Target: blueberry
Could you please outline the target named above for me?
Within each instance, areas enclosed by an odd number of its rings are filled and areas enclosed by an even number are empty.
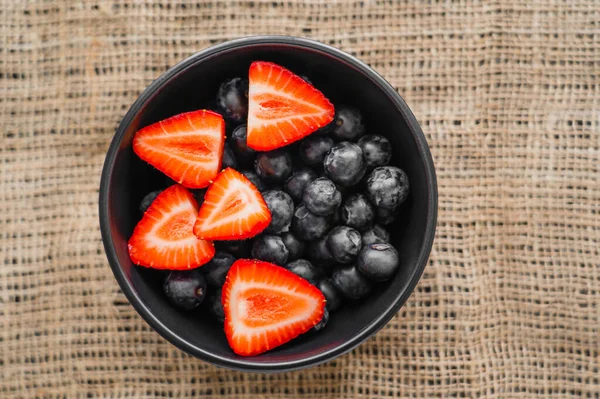
[[[376,218],[376,222],[381,225],[386,226],[390,224],[395,221],[398,215],[398,211],[396,210],[391,210],[380,208],[375,208]]]
[[[277,190],[268,190],[263,193],[263,197],[271,213],[272,218],[271,222],[265,231],[271,233],[279,233],[289,226],[294,212],[294,204],[290,196],[285,192]]]
[[[319,272],[308,260],[304,259],[298,259],[291,262],[287,263],[284,267],[299,276],[305,279],[311,283],[311,284],[315,284],[319,276]]]
[[[251,148],[247,146],[247,125],[241,125],[236,127],[233,131],[231,135],[231,140],[233,145],[233,149],[239,158],[244,161],[248,161],[254,158],[257,152]]]
[[[288,262],[299,258],[303,256],[305,249],[305,243],[297,238],[296,238],[294,234],[290,232],[285,232],[280,235],[282,240],[288,251]]]
[[[323,237],[317,240],[309,242],[306,254],[306,257],[313,262],[314,265],[320,268],[325,269],[329,269],[333,265],[334,261],[330,251],[327,246],[327,237]]]
[[[187,310],[192,310],[198,307],[203,301],[206,295],[206,280],[199,270],[195,269],[186,271],[171,271],[165,280],[163,286],[164,292],[171,303],[180,308]]]
[[[337,310],[342,305],[342,301],[341,294],[329,279],[320,280],[316,285],[325,297],[327,302],[326,307],[329,311],[333,312]]]
[[[379,208],[390,210],[396,210],[406,199],[409,192],[409,183],[407,175],[399,168],[391,166],[376,167],[368,177],[366,183],[366,195],[373,205]]]
[[[206,304],[210,313],[215,319],[221,323],[223,323],[225,319],[225,315],[224,310],[222,303],[222,290],[220,287],[216,292],[212,293],[208,296],[206,300]]]
[[[216,99],[218,108],[222,111],[227,118],[235,122],[242,122],[247,117],[248,107],[248,99],[247,95],[248,91],[248,81],[245,79],[237,77],[223,82],[219,88]]]
[[[266,185],[259,177],[254,171],[246,170],[239,172],[241,173],[248,178],[253,185],[260,191],[262,191],[266,189]]]
[[[312,181],[317,178],[316,173],[312,170],[308,168],[304,168],[296,171],[291,176],[286,182],[283,189],[290,195],[294,202],[298,203],[302,200],[302,196],[307,185]]]
[[[327,247],[335,261],[343,264],[347,264],[354,261],[362,245],[362,239],[360,233],[355,229],[345,226],[337,226],[331,230],[327,238]]]
[[[265,234],[256,238],[254,241],[251,252],[252,258],[261,260],[279,265],[284,265],[287,261],[289,252],[282,240],[280,236]]]
[[[200,269],[204,273],[207,283],[214,286],[220,287],[224,284],[226,276],[233,263],[237,260],[235,257],[229,253],[225,252],[217,251],[212,259]]]
[[[300,157],[304,163],[310,166],[321,166],[327,153],[335,144],[331,138],[324,136],[318,136],[311,135],[302,141],[299,149]]]
[[[369,229],[362,232],[362,246],[373,244],[380,243],[385,243],[389,242],[389,233],[385,229],[378,225],[374,225],[373,227]]]
[[[311,212],[317,215],[324,216],[333,214],[341,203],[342,197],[335,184],[330,180],[324,177],[321,177],[314,180],[308,184],[303,194],[303,203]]]
[[[349,265],[335,270],[332,275],[332,281],[334,285],[341,293],[345,297],[351,299],[359,299],[369,294],[372,289],[372,283],[361,274],[354,265]]]
[[[224,144],[224,149],[222,161],[222,168],[224,169],[228,167],[230,167],[236,170],[238,166],[237,161],[234,154],[232,150],[228,144]]]
[[[218,251],[228,252],[238,258],[246,258],[250,256],[249,240],[225,240],[221,241],[215,241],[214,243],[217,250]]]
[[[368,169],[372,169],[378,166],[384,166],[388,164],[392,157],[392,146],[388,139],[382,136],[376,135],[369,135],[359,138],[358,144],[362,149],[364,158]]]
[[[356,144],[348,142],[341,142],[332,148],[325,157],[323,164],[326,175],[334,182],[342,186],[348,187],[354,185],[360,181],[364,175],[366,170],[366,165],[364,161],[361,148]]]
[[[299,239],[312,241],[324,236],[330,227],[329,221],[327,217],[319,216],[312,213],[303,205],[297,207],[292,218],[292,231]]]
[[[326,324],[328,323],[329,317],[329,312],[327,308],[325,308],[324,311],[322,318],[319,323],[318,323],[313,327],[314,331],[319,331],[325,328]]]
[[[277,150],[273,151],[259,153],[255,161],[255,170],[259,177],[270,183],[283,183],[292,173],[292,160],[289,153],[281,150]]]
[[[156,190],[158,191],[153,191],[149,193],[145,196],[143,198],[139,205],[139,209],[142,214],[144,214],[154,201],[161,192],[161,190]]]
[[[369,227],[372,223],[375,217],[375,212],[372,206],[364,194],[351,194],[345,199],[340,211],[340,217],[342,224],[346,225],[361,231]]]
[[[357,259],[357,267],[360,273],[372,281],[385,281],[391,278],[396,272],[399,266],[399,259],[397,250],[391,245],[387,243],[381,244],[373,244],[363,247],[360,252]]]
[[[331,136],[340,141],[348,140],[353,141],[357,139],[364,134],[365,128],[361,114],[357,109],[346,106],[339,106],[336,111],[335,124],[331,132]]]

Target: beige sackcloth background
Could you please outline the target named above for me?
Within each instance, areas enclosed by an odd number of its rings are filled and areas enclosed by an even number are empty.
[[[0,15],[0,398],[71,397],[334,398],[422,398],[447,397],[526,398],[572,397],[599,398],[600,385],[600,1],[519,0],[343,1],[338,0],[230,1],[174,0],[1,0]],[[105,258],[98,225],[98,186],[105,153],[117,125],[137,96],[152,80],[178,61],[212,44],[250,34],[287,34],[311,37],[340,48],[364,60],[395,85],[418,117],[430,145],[437,169],[439,189],[439,223],[430,261],[416,290],[398,315],[374,337],[352,352],[326,364],[308,370],[275,375],[246,374],[219,369],[178,351],[147,326],[122,295]]]

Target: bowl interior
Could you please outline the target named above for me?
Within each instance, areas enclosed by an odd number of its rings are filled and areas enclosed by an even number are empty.
[[[256,43],[232,48],[187,61],[174,76],[159,78],[160,87],[132,108],[128,123],[120,128],[121,140],[117,137],[112,154],[107,159],[107,166],[103,176],[103,185],[106,189],[106,222],[110,237],[105,244],[114,252],[113,268],[120,268],[122,273],[115,272],[124,290],[138,310],[143,308],[155,317],[154,327],[177,345],[206,360],[235,367],[268,367],[275,364],[295,364],[335,351],[369,328],[374,332],[389,319],[409,294],[424,265],[423,250],[428,251],[431,243],[426,230],[436,221],[429,204],[433,201],[431,175],[428,179],[426,152],[418,143],[412,130],[389,93],[381,89],[381,82],[357,66],[317,49],[294,44],[272,43]],[[331,316],[328,327],[318,333],[309,333],[281,347],[256,357],[244,358],[235,355],[229,347],[221,327],[203,310],[190,314],[177,310],[165,298],[160,287],[163,273],[132,265],[128,255],[127,241],[140,217],[137,207],[143,196],[152,190],[165,188],[173,182],[136,157],[131,148],[134,133],[142,127],[179,113],[212,106],[220,82],[229,77],[246,76],[250,63],[255,60],[266,60],[278,63],[297,73],[306,75],[335,104],[348,104],[361,110],[366,120],[367,132],[386,136],[392,143],[394,151],[393,164],[405,170],[411,182],[411,193],[402,210],[400,218],[391,226],[392,240],[400,255],[401,269],[391,281],[379,285],[371,296],[346,306]],[[334,356],[360,343],[354,342]]]

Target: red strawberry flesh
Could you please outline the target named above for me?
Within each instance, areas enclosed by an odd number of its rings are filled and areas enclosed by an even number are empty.
[[[160,193],[145,213],[135,228],[128,245],[130,257],[134,264],[158,269],[181,270],[196,268],[206,263],[214,256],[215,250],[211,242],[197,239],[193,232],[193,226],[197,216],[198,205],[192,194],[181,185],[173,185]]]
[[[245,356],[257,355],[283,344],[308,331],[322,319],[326,300],[321,291],[300,277],[281,267],[264,261],[242,259],[235,262],[228,273],[222,292],[222,298],[225,314],[225,331],[229,344],[235,353]]]
[[[227,168],[219,174],[206,193],[193,230],[195,235],[200,239],[215,240],[238,240],[252,237],[263,231],[269,224],[271,220],[271,215],[265,202],[257,188],[242,174],[231,168]]]
[[[172,179],[189,188],[202,188],[208,186],[220,171],[224,146],[224,139],[225,124],[222,116],[214,112],[205,110],[196,111],[180,114],[148,126],[137,132],[133,141],[133,149],[139,157],[152,165]]]
[[[247,129],[247,143],[249,147],[261,151],[267,151],[282,147],[303,138],[332,121],[334,117],[334,108],[330,101],[318,90],[298,76],[286,69],[276,64],[269,62],[258,61],[252,63],[249,72],[249,107]]]

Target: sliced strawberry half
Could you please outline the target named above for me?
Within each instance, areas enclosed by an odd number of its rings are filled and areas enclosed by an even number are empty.
[[[247,145],[255,150],[267,151],[284,146],[301,139],[320,128],[330,123],[334,117],[334,108],[330,101],[318,90],[301,78],[290,71],[276,64],[269,62],[258,61],[251,64],[249,72],[249,102],[247,128]]]
[[[194,234],[200,239],[213,240],[238,240],[252,237],[263,231],[269,224],[271,220],[271,215],[265,201],[256,187],[242,174],[231,168],[227,168],[218,175],[205,194],[204,201],[200,208],[196,222],[193,229]]]
[[[214,112],[205,110],[200,110],[192,112],[183,113],[153,124],[138,131],[133,140],[133,149],[140,158],[149,163],[172,179],[189,188],[203,188],[209,185],[221,169],[221,165],[225,138],[225,123],[222,116]]]
[[[173,185],[160,193],[145,213],[135,228],[128,245],[130,258],[134,264],[158,269],[181,270],[195,268],[207,263],[215,255],[215,249],[211,242],[198,239],[193,233],[193,227],[198,211],[198,205],[193,195],[181,185]]]
[[[247,356],[257,355],[283,344],[308,331],[322,319],[326,300],[321,291],[304,279],[281,267],[264,261],[240,259],[234,263],[228,273],[222,292],[222,301],[225,314],[225,332],[230,346],[236,354]]]

